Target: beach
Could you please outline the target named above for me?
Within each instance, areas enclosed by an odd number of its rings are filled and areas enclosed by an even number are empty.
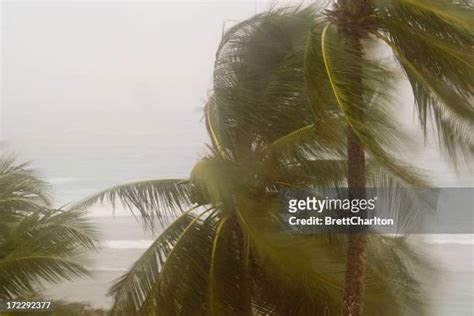
[[[107,308],[111,306],[113,300],[107,293],[109,288],[117,278],[124,274],[133,263],[146,249],[152,242],[152,234],[144,234],[141,226],[134,217],[126,216],[119,217],[97,217],[91,218],[103,232],[103,247],[88,258],[88,265],[94,275],[89,279],[78,279],[71,282],[66,282],[50,287],[47,292],[51,297],[72,301],[80,301],[98,307]],[[440,272],[435,276],[431,276],[430,281],[437,285],[430,290],[430,296],[427,301],[432,300],[434,309],[434,315],[471,315],[474,308],[474,269],[473,265],[474,259],[474,248],[471,235],[446,235],[432,238],[432,242],[423,244],[423,252],[429,254],[433,261],[435,269]]]

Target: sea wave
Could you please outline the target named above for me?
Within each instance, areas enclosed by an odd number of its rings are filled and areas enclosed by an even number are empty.
[[[107,240],[102,243],[105,248],[120,249],[146,249],[152,244],[153,240]]]
[[[464,234],[452,235],[442,234],[439,234],[435,235],[431,235],[427,236],[425,240],[427,243],[434,244],[448,244],[469,245],[474,245],[474,235],[472,234]]]
[[[124,272],[129,270],[126,268],[122,268],[104,267],[91,267],[87,270],[92,271],[111,271]]]
[[[58,177],[56,178],[52,178],[48,179],[48,182],[54,185],[61,185],[70,183],[82,181],[78,178],[66,177]]]
[[[469,234],[470,235],[435,235],[427,236],[425,242],[432,244],[447,244],[470,245],[474,245],[474,236]],[[105,248],[118,249],[146,249],[152,244],[153,240],[107,240],[102,243]]]

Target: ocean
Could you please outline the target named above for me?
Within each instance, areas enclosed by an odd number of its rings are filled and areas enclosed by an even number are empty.
[[[215,53],[225,28],[268,7],[266,1],[150,1],[146,2],[86,1],[70,3],[66,1],[41,2],[5,1],[2,5],[2,80],[0,145],[11,145],[10,150],[18,153],[19,162],[29,161],[44,179],[51,183],[55,207],[76,201],[105,188],[132,181],[174,177],[188,177],[195,162],[206,152],[204,143],[210,143],[202,119],[204,106],[208,99],[213,76]],[[143,233],[141,227],[128,212],[119,209],[113,219],[111,207],[97,206],[89,211],[91,218],[103,233],[103,248],[85,258],[86,264],[93,272],[93,278],[75,280],[48,287],[46,295],[71,301],[79,301],[108,308],[113,300],[106,293],[113,281],[123,274],[146,249],[153,237]],[[433,255],[441,273],[438,287],[433,288],[432,299],[439,315],[473,315],[473,237],[449,235],[430,240],[422,248]],[[472,172],[455,174],[440,160],[435,140],[429,149],[418,131],[419,141],[405,148],[397,147],[399,157],[426,169],[429,177],[439,186],[474,186]],[[393,108],[399,118],[396,127],[411,133],[418,129],[413,116],[411,87],[407,81],[399,85],[395,94],[400,97]]]
[[[90,219],[103,231],[103,247],[88,257],[86,262],[93,274],[92,278],[79,279],[69,282],[64,282],[49,288],[46,292],[52,297],[72,301],[80,301],[98,307],[106,308],[111,306],[112,298],[106,293],[115,280],[121,276],[147,248],[153,240],[151,235],[144,233],[141,226],[134,217],[128,216],[118,217],[94,217]],[[430,298],[436,311],[435,315],[473,315],[474,307],[474,254],[473,237],[469,235],[450,235],[448,236],[439,236],[424,244],[423,251],[432,257],[436,269],[440,271],[436,287],[432,289]]]
[[[145,141],[141,137],[142,143],[137,147],[117,146],[89,148],[91,146],[75,146],[63,145],[60,152],[58,147],[37,146],[32,142],[22,144],[19,157],[21,161],[32,160],[32,166],[37,169],[44,178],[52,184],[52,192],[57,206],[76,201],[105,188],[118,184],[133,181],[157,178],[187,177],[194,163],[203,151],[197,139],[190,141],[191,145],[185,152],[174,146],[165,146]],[[106,293],[115,280],[124,274],[127,270],[152,242],[154,236],[144,233],[140,224],[127,210],[116,209],[116,217],[112,217],[112,208],[101,204],[89,210],[90,217],[102,233],[102,248],[84,258],[85,264],[93,273],[91,278],[73,280],[48,287],[46,291],[47,297],[87,303],[99,307],[110,307],[113,299]],[[430,297],[436,310],[435,315],[474,315],[474,239],[472,235],[438,235],[429,237],[422,245],[423,251],[431,255],[433,264],[440,272],[436,285],[432,287]],[[420,162],[434,170],[433,177],[444,181],[439,185],[454,186],[472,186],[472,179],[470,174],[460,178],[446,169],[439,169],[439,165],[433,158]]]
[[[112,298],[106,294],[108,290],[115,280],[127,271],[137,258],[138,259],[151,243],[153,239],[151,234],[144,233],[141,226],[134,217],[128,216],[119,216],[115,217],[92,217],[91,220],[101,230],[102,236],[102,247],[95,252],[82,259],[93,274],[91,278],[77,279],[70,282],[66,282],[50,287],[47,292],[50,296],[68,301],[78,301],[87,303],[93,306],[106,308],[111,306],[112,302]]]

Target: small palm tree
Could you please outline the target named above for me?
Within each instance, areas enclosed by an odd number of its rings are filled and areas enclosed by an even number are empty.
[[[99,202],[121,203],[142,219],[146,228],[154,228],[158,222],[165,229],[143,255],[110,290],[115,299],[113,313],[128,315],[304,315],[338,314],[342,309],[345,236],[321,234],[314,236],[283,234],[279,212],[282,192],[288,188],[312,189],[316,186],[343,185],[346,181],[341,124],[333,123],[344,119],[336,115],[314,125],[304,83],[304,49],[308,30],[320,16],[311,7],[288,10],[274,10],[240,23],[226,32],[217,53],[213,93],[206,107],[205,119],[212,143],[210,154],[195,165],[189,179],[152,180],[121,185],[101,192],[76,204],[73,208],[83,209]],[[410,312],[414,314],[422,312],[425,306],[419,299],[420,289],[415,277],[403,264],[407,260],[415,264],[417,260],[403,240],[371,235],[369,242],[367,309],[371,314],[397,315]],[[368,169],[370,182],[374,185],[404,186],[403,179],[386,171],[378,161],[371,161]],[[409,179],[419,179],[409,172]]]
[[[38,292],[44,282],[53,283],[89,275],[88,271],[77,262],[77,256],[87,250],[94,249],[97,243],[97,233],[80,211],[72,211],[66,212],[50,208],[46,183],[38,179],[32,171],[25,164],[16,165],[14,159],[10,156],[3,154],[0,157],[0,299],[25,299]]]

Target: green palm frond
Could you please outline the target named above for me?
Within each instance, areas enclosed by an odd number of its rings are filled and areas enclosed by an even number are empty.
[[[338,31],[315,7],[300,7],[296,9],[273,9],[236,25],[225,33],[217,51],[212,92],[205,109],[205,121],[212,143],[211,154],[197,163],[184,187],[176,191],[177,180],[166,180],[144,188],[137,185],[100,193],[81,206],[87,207],[101,200],[120,201],[140,214],[171,212],[193,203],[210,209],[205,215],[192,211],[177,218],[110,291],[115,299],[114,314],[177,315],[203,314],[224,315],[254,314],[260,315],[340,314],[344,283],[346,238],[338,234],[295,235],[282,233],[279,198],[285,188],[317,189],[321,186],[347,187],[346,134],[348,126],[355,131],[367,152],[367,181],[369,185],[386,189],[393,197],[387,210],[407,219],[401,223],[403,229],[416,224],[417,214],[410,212],[423,202],[421,197],[408,194],[404,188],[428,185],[418,170],[395,158],[395,149],[406,139],[393,123],[395,74],[369,54],[360,54],[357,49],[348,48]],[[411,267],[425,264],[403,238],[387,238],[375,234],[368,236],[366,313],[373,315],[423,314],[422,291]],[[436,41],[425,32],[417,32],[420,42],[431,40],[434,52],[441,52],[469,67],[465,54],[454,49],[456,45],[441,38]],[[374,11],[380,34],[388,32],[386,9]],[[380,42],[369,37],[363,45],[367,51]],[[459,124],[443,114],[439,119],[445,124]],[[157,197],[162,202],[150,201],[149,194],[158,190]],[[451,138],[462,137],[469,140],[469,134],[453,133]],[[467,113],[459,108],[450,115],[457,117]],[[162,197],[172,186],[168,198]],[[170,199],[180,201],[166,204]],[[442,19],[451,23],[447,15]],[[361,82],[352,82],[360,76]]]
[[[250,201],[240,196],[238,214],[243,228],[252,238],[254,255],[265,269],[266,279],[272,289],[272,294],[275,298],[291,296],[292,293],[299,293],[301,307],[296,306],[294,301],[281,299],[280,308],[293,313],[299,308],[310,314],[327,313],[333,315],[339,314],[345,269],[345,237],[341,235],[296,235],[283,233],[282,221],[278,212],[278,201]],[[424,307],[418,303],[421,290],[417,286],[417,281],[414,277],[415,273],[403,269],[412,260],[420,260],[415,257],[408,258],[411,250],[405,245],[394,250],[390,245],[398,245],[400,240],[372,234],[369,237],[367,288],[365,304],[369,314],[400,315],[407,311],[414,314],[423,312]],[[275,281],[279,286],[273,286]]]
[[[62,280],[71,280],[71,278],[89,276],[88,272],[78,260],[78,256],[89,250],[95,249],[98,245],[99,234],[90,222],[85,217],[85,213],[80,211],[66,211],[51,209],[48,194],[48,185],[37,177],[27,164],[17,164],[14,157],[10,155],[0,154],[0,299],[20,299],[31,293],[42,289],[43,282],[56,283]]]
[[[35,209],[38,210],[50,204],[49,197],[49,187],[44,181],[40,180],[34,172],[30,169],[26,163],[20,164],[15,163],[15,156],[11,154],[0,153],[0,207],[4,212],[9,211],[15,211],[27,210],[31,211]]]
[[[37,290],[37,284],[42,281],[53,283],[57,283],[61,280],[71,280],[77,277],[82,277],[90,275],[86,269],[81,265],[70,259],[66,259],[61,256],[44,256],[38,255],[35,256],[7,257],[0,260],[0,297],[4,299],[20,297],[26,292]]]
[[[260,315],[253,310],[261,306],[261,302],[254,300],[254,288],[252,282],[255,278],[253,267],[254,263],[251,251],[251,243],[249,243],[248,237],[239,224],[235,214],[223,218],[217,225],[221,225],[220,231],[215,230],[212,247],[215,256],[211,258],[209,270],[209,285],[207,290],[209,303],[209,314],[213,313],[216,315],[249,315],[253,314]]]
[[[344,118],[348,125],[356,134],[363,145],[374,160],[378,160],[399,177],[404,178],[407,182],[414,183],[421,186],[426,184],[423,180],[403,171],[403,162],[399,161],[392,155],[403,141],[409,139],[394,124],[392,117],[393,97],[390,93],[393,89],[393,74],[380,63],[369,59],[346,46],[343,40],[338,34],[335,26],[328,24],[314,27],[308,40],[305,60],[307,87],[311,105],[317,113],[317,117],[323,117],[332,111],[319,109],[325,105],[332,107],[333,111]],[[351,79],[358,76],[362,78],[360,84]]]
[[[413,91],[421,125],[426,134],[430,125],[435,128],[441,148],[445,151],[452,162],[456,163],[462,159],[468,160],[472,158],[474,153],[474,136],[472,132],[474,124],[474,108],[472,104],[474,88],[474,57],[472,53],[472,49],[474,42],[474,24],[471,19],[474,12],[473,3],[456,2],[445,0],[436,2],[407,0],[385,2],[377,3],[383,19],[382,32],[386,35],[379,35],[391,48],[410,81]]]
[[[95,249],[98,245],[98,237],[97,232],[90,222],[84,218],[84,214],[77,211],[62,212],[57,210],[45,210],[39,214],[35,211],[28,214],[24,214],[20,217],[6,223],[7,231],[3,232],[3,237],[0,241],[0,297],[5,298],[21,297],[25,293],[40,289],[40,281],[55,283],[65,279],[70,280],[75,277],[89,276],[88,271],[77,261],[76,256],[88,250]]]
[[[216,55],[212,98],[216,112],[215,120],[219,122],[218,134],[222,132],[223,146],[232,151],[239,150],[243,147],[252,148],[252,143],[269,142],[311,122],[311,113],[304,93],[303,58],[303,51],[307,30],[318,17],[318,10],[313,6],[302,8],[275,9],[238,24],[232,28],[224,35]]]
[[[114,209],[118,202],[124,207],[131,211],[134,216],[140,216],[146,227],[153,227],[155,222],[165,225],[178,215],[184,210],[189,208],[192,204],[190,200],[191,190],[191,186],[187,180],[181,179],[159,179],[136,182],[120,185],[104,190],[70,206],[70,209],[85,209],[89,208],[95,204],[107,202],[111,203]]]
[[[85,212],[75,210],[71,211],[51,210],[44,210],[26,216],[16,223],[16,229],[12,230],[8,240],[4,241],[3,248],[10,248],[9,256],[17,257],[37,255],[60,256],[66,256],[77,255],[84,251],[96,249],[100,235],[96,228],[85,217]]]
[[[325,126],[311,124],[291,132],[277,139],[267,146],[265,148],[272,156],[280,161],[285,162],[293,160],[299,161],[303,161],[311,159],[319,159],[340,158],[345,156],[345,129],[339,118],[327,119]]]
[[[380,202],[377,206],[376,215],[383,218],[393,218],[396,222],[395,231],[393,232],[401,235],[413,233],[422,230],[426,219],[435,215],[436,203],[438,198],[437,191],[429,187],[418,187],[416,184],[408,182],[386,169],[384,165],[376,161],[368,161],[366,168],[367,184],[371,194],[378,197]],[[403,173],[414,175],[419,175],[420,178],[424,178],[419,169],[412,168],[408,166],[404,166]]]
[[[214,118],[217,116],[214,99],[211,97],[205,108],[205,120],[207,129],[210,135],[213,146],[213,148],[217,148],[216,153],[223,159],[229,158],[225,148],[222,145],[221,137],[225,131],[220,131],[219,121]],[[218,127],[219,129],[220,132],[218,132]]]
[[[172,224],[168,226],[137,261],[133,265],[128,272],[121,277],[110,290],[110,294],[114,297],[114,305],[112,309],[112,313],[126,313],[130,315],[138,312],[155,283],[159,280],[161,271],[172,248],[176,241],[185,233],[186,229],[195,222],[196,217],[190,214],[195,208],[193,208],[179,216]]]
[[[218,259],[217,253],[218,245],[222,230],[228,219],[228,217],[224,217],[219,223],[216,228],[216,231],[213,240],[212,244],[212,248],[210,260],[209,275],[209,303],[208,307],[210,316],[214,316],[219,314],[216,314],[216,298],[217,294],[216,287],[216,273],[217,257]]]
[[[208,288],[208,279],[209,273],[211,245],[212,236],[216,222],[213,217],[214,209],[210,208],[195,216],[183,230],[175,236],[165,237],[168,241],[166,243],[167,251],[163,253],[164,262],[159,275],[146,295],[139,309],[139,314],[150,315],[186,315],[191,314],[206,308],[205,298],[207,292],[201,291]],[[200,220],[205,214],[207,218]]]
[[[322,245],[322,239],[316,239],[312,236],[285,234],[281,225],[281,219],[278,213],[279,205],[277,200],[269,200],[255,201],[241,196],[237,198],[236,211],[241,225],[252,240],[253,251],[267,271],[271,271],[272,277],[277,279],[285,291],[295,291],[299,288],[304,289],[305,296],[315,298],[314,312],[322,312],[329,306],[336,308],[342,298],[342,287],[343,275],[337,272],[344,271],[344,266],[337,259],[337,250]],[[317,256],[318,260],[314,260]]]
[[[375,0],[374,4],[385,16],[386,19],[389,15],[398,15],[397,19],[403,17],[407,20],[416,20],[417,24],[412,24],[412,27],[423,27],[433,30],[440,30],[444,32],[453,31],[468,32],[472,32],[472,28],[474,24],[472,20],[472,13],[473,5],[468,1],[463,1],[439,0],[435,2],[427,0]],[[453,36],[459,35],[455,32],[453,32]]]

